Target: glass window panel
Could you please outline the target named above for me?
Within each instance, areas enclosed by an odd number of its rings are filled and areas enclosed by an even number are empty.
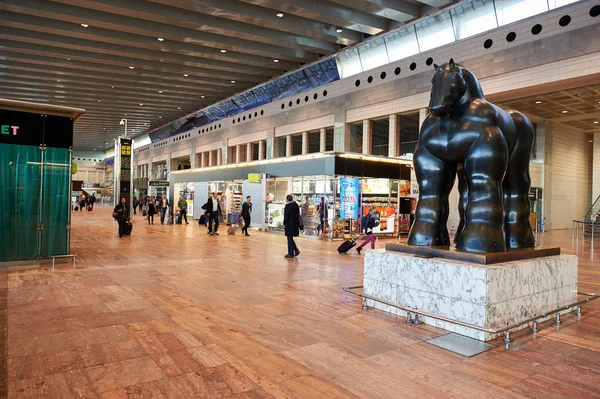
[[[316,131],[312,132],[309,132],[308,139],[308,152],[311,153],[316,153],[320,152],[320,131]]]
[[[419,48],[414,26],[411,26],[404,29],[398,30],[384,37],[390,62],[396,61],[419,53]]]
[[[459,40],[476,35],[483,32],[488,31],[497,27],[497,22],[493,0],[477,0],[464,4],[451,10],[454,31],[456,39]]]
[[[276,139],[278,144],[277,147],[277,157],[285,157],[286,155],[286,137],[280,137]]]
[[[549,6],[549,7],[551,10],[557,8],[579,1],[580,0],[548,0]]]
[[[499,26],[506,25],[544,12],[548,10],[548,4],[546,0],[495,0],[497,17]]]
[[[378,120],[372,121],[372,149],[371,154],[374,155],[384,156],[388,156],[389,142],[389,118]]]
[[[411,113],[413,114],[401,115],[399,116],[400,134],[400,156],[409,156],[414,154],[419,138],[419,113]]]
[[[415,24],[417,38],[418,38],[419,47],[421,52],[425,51],[451,43],[455,41],[450,12],[444,12],[444,13],[437,15]]]
[[[292,135],[292,154],[293,156],[302,154],[302,134]]]
[[[244,162],[248,161],[247,155],[247,146],[246,144],[242,144],[241,146],[240,144],[240,159],[236,162]]]
[[[363,71],[375,68],[389,63],[388,55],[383,37],[382,37],[369,41],[359,46],[360,61],[361,61]]]
[[[363,141],[363,122],[358,122],[360,123],[355,123],[351,124],[350,129],[350,135],[349,152],[362,153],[363,149],[362,147]]]
[[[337,55],[336,58],[339,74],[342,79],[362,72],[362,65],[361,65],[359,53],[357,48],[352,48]]]
[[[333,128],[329,128],[327,129],[326,130],[326,146],[325,150],[328,151],[333,151],[334,149],[334,130]]]
[[[259,153],[260,147],[258,142],[252,144],[253,149],[252,154],[252,160],[258,160],[260,155]]]

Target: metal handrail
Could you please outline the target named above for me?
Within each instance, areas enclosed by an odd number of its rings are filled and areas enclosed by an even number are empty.
[[[344,291],[349,293],[397,308],[405,311],[408,313],[412,313],[436,319],[442,321],[470,328],[487,333],[494,334],[506,333],[506,342],[510,341],[509,336],[509,331],[516,328],[529,323],[534,322],[542,318],[547,317],[553,314],[557,314],[557,322],[559,322],[559,312],[575,307],[580,315],[580,306],[593,300],[600,298],[600,294],[581,292],[577,292],[578,295],[584,295],[589,297],[557,308],[553,311],[536,315],[500,328],[489,328],[466,322],[434,314],[407,306],[400,305],[360,292],[352,290],[363,288],[363,285],[356,285],[343,287]]]

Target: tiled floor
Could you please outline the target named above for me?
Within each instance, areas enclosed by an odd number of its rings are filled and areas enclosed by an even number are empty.
[[[296,260],[284,260],[285,238],[275,234],[253,233],[251,237],[229,236],[208,237],[204,229],[193,223],[188,226],[148,226],[137,216],[132,237],[119,239],[108,208],[97,208],[93,213],[74,213],[72,248],[78,255],[76,270],[64,263],[55,273],[47,268],[15,271],[0,276],[0,310],[6,308],[8,329],[7,374],[9,398],[302,398],[421,398],[600,397],[600,300],[585,307],[581,320],[570,314],[559,327],[547,322],[535,336],[526,331],[514,335],[517,343],[526,344],[520,351],[507,351],[502,347],[468,359],[423,342],[445,332],[427,325],[413,326],[374,310],[363,312],[359,299],[342,291],[342,286],[362,283],[362,256],[339,256],[334,244],[307,239],[297,241],[303,254]],[[580,291],[600,291],[600,241],[596,242],[595,262],[588,242],[576,248],[569,238],[570,232],[558,231],[541,237],[545,245],[562,245],[564,252],[580,254]],[[5,306],[1,288],[8,285]]]

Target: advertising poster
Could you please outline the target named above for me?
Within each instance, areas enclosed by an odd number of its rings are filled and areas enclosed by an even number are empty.
[[[268,218],[267,223],[268,227],[274,228],[278,228],[283,229],[284,204],[274,204],[272,203],[268,205]]]
[[[340,178],[340,219],[354,219],[359,217],[359,178]]]
[[[389,194],[389,179],[363,179],[363,194]]]
[[[391,233],[395,232],[395,227],[396,213],[394,208],[390,207],[385,208],[383,207],[375,207],[374,218],[379,221],[379,225],[373,228],[373,233]],[[369,211],[368,206],[363,209],[363,216],[367,215]]]

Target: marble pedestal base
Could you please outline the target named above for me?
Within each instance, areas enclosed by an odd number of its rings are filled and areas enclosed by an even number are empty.
[[[489,328],[499,328],[535,315],[547,312],[575,301],[577,296],[577,257],[573,255],[562,255],[488,265],[481,265],[435,258],[420,258],[395,252],[378,250],[365,252],[364,281],[364,293],[394,303],[422,310],[434,314]],[[484,341],[496,338],[488,333],[423,316],[423,322],[454,332]],[[407,312],[367,299],[365,305],[404,316]]]

